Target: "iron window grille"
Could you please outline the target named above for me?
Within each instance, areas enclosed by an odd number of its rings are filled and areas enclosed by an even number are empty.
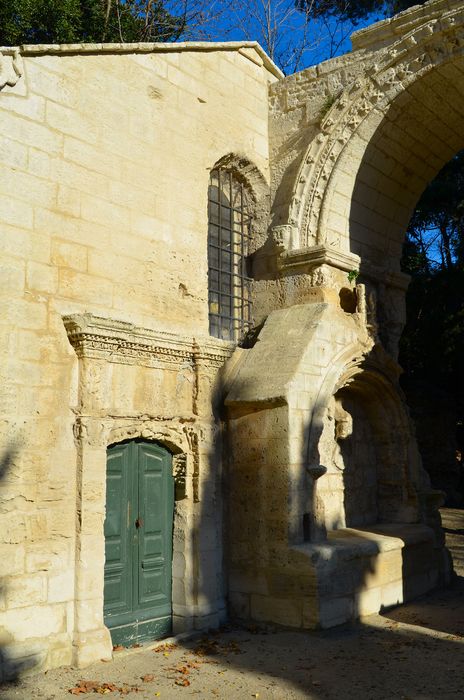
[[[209,325],[210,335],[226,340],[240,340],[251,326],[252,320],[251,295],[251,280],[248,274],[248,256],[252,219],[249,209],[249,198],[245,187],[232,171],[216,167],[211,173],[208,197],[208,271],[209,305]]]

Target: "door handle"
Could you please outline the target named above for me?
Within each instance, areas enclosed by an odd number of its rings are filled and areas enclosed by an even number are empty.
[[[142,527],[143,525],[143,519],[139,517],[138,517],[135,522],[135,527],[138,529]]]

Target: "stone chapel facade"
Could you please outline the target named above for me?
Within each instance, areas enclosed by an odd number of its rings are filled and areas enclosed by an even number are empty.
[[[464,91],[464,2],[436,0],[353,35],[353,52],[285,79],[256,43],[27,46],[1,49],[0,60],[0,203],[2,475],[0,486],[0,642],[6,675],[8,658],[49,667],[111,658],[112,645],[216,626],[229,616],[302,628],[328,627],[394,605],[447,582],[451,571],[437,512],[441,494],[432,491],[420,460],[398,377],[397,344],[404,322],[404,295],[408,281],[399,268],[402,238],[414,205],[428,181],[463,145],[464,101],[455,98]]]

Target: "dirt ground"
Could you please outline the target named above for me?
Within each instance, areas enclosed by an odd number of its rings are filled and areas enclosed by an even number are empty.
[[[423,599],[381,615],[370,616],[355,624],[321,632],[296,632],[253,626],[249,628],[230,626],[220,632],[172,644],[151,645],[133,650],[116,651],[112,663],[101,662],[83,670],[60,669],[24,677],[14,685],[0,688],[0,699],[5,700],[59,700],[76,696],[90,699],[101,694],[113,699],[124,697],[130,700],[167,699],[193,696],[199,698],[236,698],[334,700],[427,700],[464,698],[464,511],[447,509],[443,513],[443,524],[458,576],[450,589],[432,594]]]

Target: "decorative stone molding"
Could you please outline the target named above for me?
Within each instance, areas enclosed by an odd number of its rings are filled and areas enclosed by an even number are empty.
[[[28,56],[47,55],[66,55],[105,54],[129,54],[160,53],[236,51],[257,65],[262,66],[273,76],[278,79],[283,78],[284,74],[269,57],[256,41],[200,42],[147,42],[125,43],[82,43],[21,45],[21,53]]]
[[[22,71],[20,64],[21,59],[18,49],[7,48],[0,48],[0,90],[4,88],[5,86],[14,87],[22,75]]]
[[[87,358],[105,360],[113,363],[150,366],[156,367],[170,365],[175,367],[186,362],[193,365],[198,362],[214,368],[220,368],[232,354],[235,344],[208,339],[196,339],[139,327],[131,323],[100,317],[87,313],[64,316],[63,320],[70,342],[79,358]]]
[[[279,263],[282,270],[294,272],[310,272],[316,268],[325,265],[340,270],[348,272],[352,270],[358,270],[360,265],[360,257],[352,253],[346,253],[324,245],[318,245],[287,252],[281,258]]]

